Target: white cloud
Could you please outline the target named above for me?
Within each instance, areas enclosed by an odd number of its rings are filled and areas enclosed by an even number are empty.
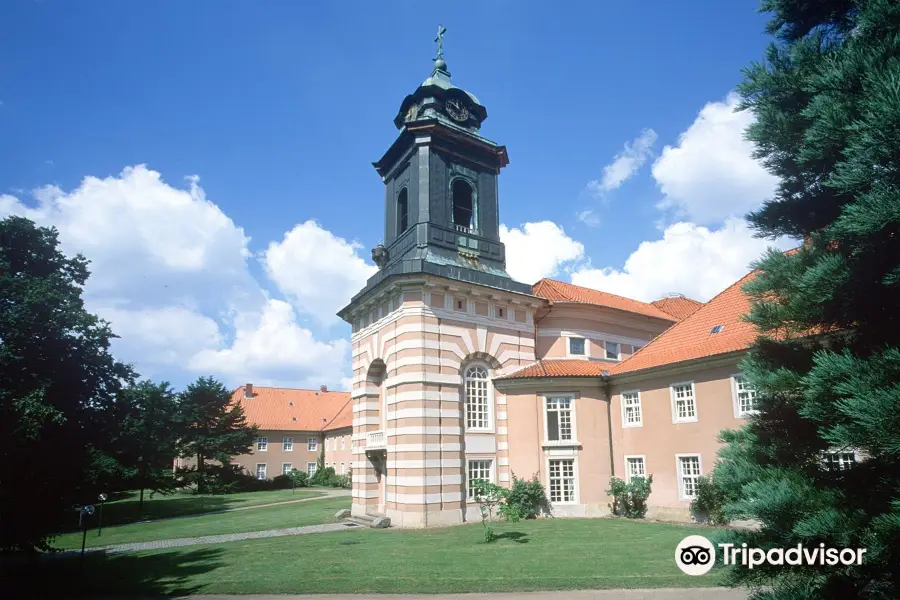
[[[55,187],[43,187],[34,193],[35,202],[27,205],[14,196],[0,194],[0,218],[15,213],[59,230],[62,249],[68,254],[83,253],[90,261],[91,276],[84,292],[88,309],[109,320],[120,337],[112,343],[118,358],[133,363],[141,374],[184,382],[201,374],[214,374],[233,386],[248,381],[286,385],[336,385],[347,377],[350,365],[346,339],[321,340],[297,323],[297,315],[288,303],[271,298],[249,271],[249,237],[216,205],[207,199],[196,177],[189,177],[185,189],[166,184],[159,173],[138,165],[106,178],[87,177],[70,193]],[[313,224],[323,255],[304,254],[286,243],[303,225],[286,236],[278,273],[293,267],[310,274],[303,262],[338,252],[342,267],[357,275],[363,259],[354,256],[355,247]],[[307,302],[310,314],[323,309],[327,302],[314,294]],[[321,284],[333,287],[335,280],[325,280]]]
[[[595,227],[599,226],[601,222],[600,218],[593,209],[586,209],[577,213],[576,214],[576,219],[589,227]]]
[[[630,142],[626,142],[622,151],[617,154],[612,162],[605,166],[600,180],[593,180],[588,183],[587,189],[592,194],[598,196],[618,188],[638,171],[650,156],[657,137],[656,132],[651,129],[644,129],[640,135]]]
[[[555,276],[563,266],[571,266],[574,262],[582,259],[584,255],[584,246],[566,235],[562,227],[551,221],[525,223],[521,228],[509,228],[501,224],[500,229],[500,237],[506,248],[506,260],[507,272],[516,280],[531,284],[542,278]]]
[[[774,245],[784,250],[794,246],[792,241],[787,239],[776,242],[754,238],[745,221],[735,218],[728,218],[721,229],[714,230],[688,222],[674,223],[664,230],[662,239],[642,242],[626,261],[622,269],[581,267],[571,275],[573,283],[645,301],[655,300],[670,292],[677,292],[701,301],[706,301],[732,284],[749,271],[749,264],[763,253],[767,246]]]
[[[234,343],[228,347],[217,349],[203,349],[191,358],[189,366],[195,372],[224,372],[240,381],[249,381],[263,385],[275,385],[317,387],[324,383],[333,386],[339,382],[343,385],[346,377],[345,372],[350,365],[349,341],[341,339],[325,342],[316,340],[310,331],[298,326],[293,308],[284,301],[269,299],[262,311],[236,315]]]
[[[777,179],[766,171],[758,161],[752,158],[753,144],[743,138],[745,128],[754,121],[754,115],[749,111],[734,112],[740,98],[732,92],[723,102],[712,102],[703,107],[690,127],[680,135],[677,146],[666,146],[652,168],[652,174],[664,195],[659,207],[663,209],[673,209],[675,213],[692,221],[704,224],[718,223],[730,216],[742,216],[761,205],[773,192]]]
[[[337,321],[336,312],[347,304],[352,296],[364,287],[367,279],[377,271],[377,267],[368,264],[356,253],[360,246],[352,244],[324,229],[314,221],[310,220],[295,227],[285,234],[283,241],[270,243],[263,258],[267,273],[283,293],[293,301],[299,309],[315,316],[325,324]]]

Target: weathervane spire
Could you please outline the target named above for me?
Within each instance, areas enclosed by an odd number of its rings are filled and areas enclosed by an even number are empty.
[[[443,36],[447,31],[447,29],[441,25],[438,25],[437,35],[434,39],[438,46],[438,50],[436,58],[433,60],[443,60]]]

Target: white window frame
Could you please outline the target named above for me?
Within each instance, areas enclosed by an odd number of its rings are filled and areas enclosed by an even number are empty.
[[[268,440],[267,436],[258,436],[256,442],[256,447],[257,445],[256,452],[266,452],[268,448]]]
[[[646,478],[648,474],[646,456],[644,455],[624,455],[625,475],[625,482],[630,483],[633,475],[631,474],[629,459],[640,459],[643,465],[644,469],[644,473],[643,477]]]
[[[491,483],[497,483],[496,474],[496,457],[489,455],[475,455],[473,456],[466,456],[465,469],[466,499],[466,503],[475,503],[475,501],[470,484],[470,472],[469,467],[472,462],[490,462],[488,481]]]
[[[543,429],[544,437],[543,444],[546,446],[579,446],[578,437],[576,409],[576,401],[577,395],[572,393],[548,393],[542,395]],[[567,440],[550,440],[548,426],[548,412],[547,401],[550,399],[564,399],[569,400],[569,408],[571,424],[571,439]]]
[[[345,475],[346,471],[344,462],[341,462],[340,465],[340,475]]]
[[[288,462],[283,462],[282,465],[282,475],[285,475],[289,473],[292,469],[292,463]]]
[[[633,389],[631,390],[623,390],[620,394],[621,403],[622,423],[623,427],[629,428],[630,427],[643,427],[643,416],[642,403],[639,389]],[[636,422],[629,422],[627,419],[627,407],[625,395],[627,394],[635,394],[637,397],[637,407],[639,418]]]
[[[838,471],[845,471],[860,463],[860,454],[857,450],[851,449],[831,449],[821,453],[822,466],[826,470],[831,470],[831,464],[830,457],[836,455],[853,455],[853,464],[848,467],[841,467],[840,459],[838,462]]]
[[[267,480],[267,463],[256,463],[256,470],[255,475],[257,480]],[[262,477],[260,477],[260,467],[262,467]]]
[[[676,471],[679,499],[683,501],[692,501],[697,496],[685,496],[681,458],[697,458],[699,474],[691,477],[698,477],[703,476],[704,472],[702,464],[702,455],[699,453],[680,453],[675,455],[676,463]]]
[[[758,410],[742,411],[740,407],[740,401],[738,387],[738,379],[746,381],[746,376],[742,373],[735,373],[730,376],[733,402],[734,406],[734,414],[735,418],[746,418],[755,414],[759,411]],[[755,399],[757,395],[756,390],[752,390]]]
[[[474,361],[465,365],[462,371],[463,413],[463,423],[466,432],[493,433],[495,424],[495,403],[493,386],[492,382],[493,378],[493,372],[489,365],[482,361]],[[487,423],[486,427],[468,427],[468,396],[466,388],[466,375],[472,367],[479,367],[485,370],[487,375],[486,384],[486,395],[487,409],[486,413]]]
[[[307,473],[309,477],[310,477],[314,476],[317,470],[317,463],[315,462],[307,462]]]
[[[621,360],[621,343],[617,342],[604,341],[604,351],[603,358],[609,360],[614,360],[618,361]],[[609,344],[615,344],[617,351],[614,358],[609,356],[609,349],[608,351]]]
[[[293,450],[294,436],[283,436],[282,443],[283,452],[292,452]]]
[[[583,359],[588,359],[591,355],[590,341],[587,337],[579,335],[569,335],[565,337],[566,355],[568,358]],[[571,339],[579,339],[584,340],[584,354],[575,354],[571,353]]]
[[[341,450],[345,450],[345,448],[346,436],[341,436],[341,440],[340,447]]]
[[[673,383],[669,386],[671,403],[672,419],[672,423],[683,423],[698,422],[698,412],[697,389],[694,381],[684,381],[682,382]],[[683,418],[678,417],[675,388],[681,386],[687,386],[688,384],[691,388],[694,410],[693,417]]]
[[[318,438],[314,437],[308,437],[307,442],[307,452],[314,452],[318,451]]]
[[[570,501],[550,501],[551,505],[574,505],[579,504],[580,492],[579,477],[578,460],[577,456],[547,456],[545,461],[546,469],[546,487],[548,500],[550,499],[551,491],[551,470],[550,466],[552,461],[572,461],[573,467],[573,499]]]

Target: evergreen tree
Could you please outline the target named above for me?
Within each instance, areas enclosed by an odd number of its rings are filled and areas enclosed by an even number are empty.
[[[179,452],[182,457],[194,457],[196,461],[198,492],[205,493],[209,482],[219,476],[225,476],[232,472],[230,461],[233,456],[249,453],[257,433],[256,428],[247,424],[242,406],[231,403],[232,393],[220,382],[211,377],[201,377],[181,394],[178,408],[181,438],[179,444]],[[217,461],[222,468],[218,468],[209,461]]]
[[[117,403],[119,412],[120,434],[117,446],[123,455],[119,461],[130,468],[130,481],[140,490],[139,511],[143,510],[144,492],[149,489],[152,493],[167,493],[174,489],[173,465],[177,452],[179,433],[176,395],[167,381],[157,384],[150,381],[141,381],[123,390]]]
[[[74,519],[74,504],[95,501],[103,464],[115,471],[116,465],[103,450],[106,443],[108,418],[122,384],[134,376],[129,368],[113,359],[108,349],[114,335],[106,323],[85,310],[81,291],[89,275],[87,259],[79,255],[69,259],[60,251],[57,230],[39,227],[23,217],[10,217],[0,221],[0,431],[3,470],[0,482],[0,547],[7,549],[46,548],[50,533],[57,531],[62,519]]]
[[[753,108],[758,121],[746,132],[767,168],[781,179],[774,197],[748,218],[761,236],[789,235],[804,239],[804,244],[792,253],[769,252],[755,264],[760,274],[744,288],[754,301],[749,318],[762,333],[742,367],[759,393],[761,412],[742,430],[722,433],[725,443],[712,479],[728,499],[725,509],[729,517],[757,519],[761,530],[728,534],[731,542],[760,548],[825,547],[868,548],[861,566],[788,566],[734,567],[729,573],[733,584],[761,585],[756,599],[900,598],[900,306],[900,2],[885,0],[766,0],[763,9],[774,13],[767,29],[775,38],[764,62],[748,68],[740,88],[745,108]],[[823,454],[837,450],[857,453],[861,460],[847,469],[823,459]]]

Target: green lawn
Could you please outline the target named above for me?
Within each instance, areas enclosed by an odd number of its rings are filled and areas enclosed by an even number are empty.
[[[708,528],[608,519],[555,519],[495,525],[500,540],[485,545],[480,524],[430,530],[363,529],[127,554],[89,555],[80,576],[76,559],[60,559],[39,565],[43,573],[16,571],[31,581],[51,585],[61,580],[94,593],[141,594],[298,593],[403,593],[478,592],[653,587],[689,587],[722,585],[722,575],[715,570],[704,577],[682,575],[674,563],[674,548],[686,535],[710,533]]]
[[[350,508],[350,497],[338,497],[309,500],[305,502],[278,505],[220,514],[210,514],[129,524],[103,528],[101,537],[94,528],[88,531],[87,543],[89,547],[166,539],[244,532],[293,527],[332,522],[334,513],[343,508]],[[71,532],[58,536],[52,545],[58,548],[81,548],[82,532]],[[281,501],[291,498],[280,495],[273,501]],[[258,492],[267,495],[275,492]],[[252,502],[259,505],[263,502]]]
[[[271,503],[304,498],[321,496],[324,492],[302,488],[292,495],[292,490],[265,491],[216,495],[198,495],[186,491],[167,496],[157,495],[151,499],[146,491],[142,511],[140,507],[138,492],[131,492],[124,498],[114,501],[104,503],[103,512],[103,527],[119,524],[219,511],[239,507]],[[76,530],[78,526],[77,515],[73,517],[70,530]],[[96,527],[98,516],[96,512],[92,519],[91,526]]]

